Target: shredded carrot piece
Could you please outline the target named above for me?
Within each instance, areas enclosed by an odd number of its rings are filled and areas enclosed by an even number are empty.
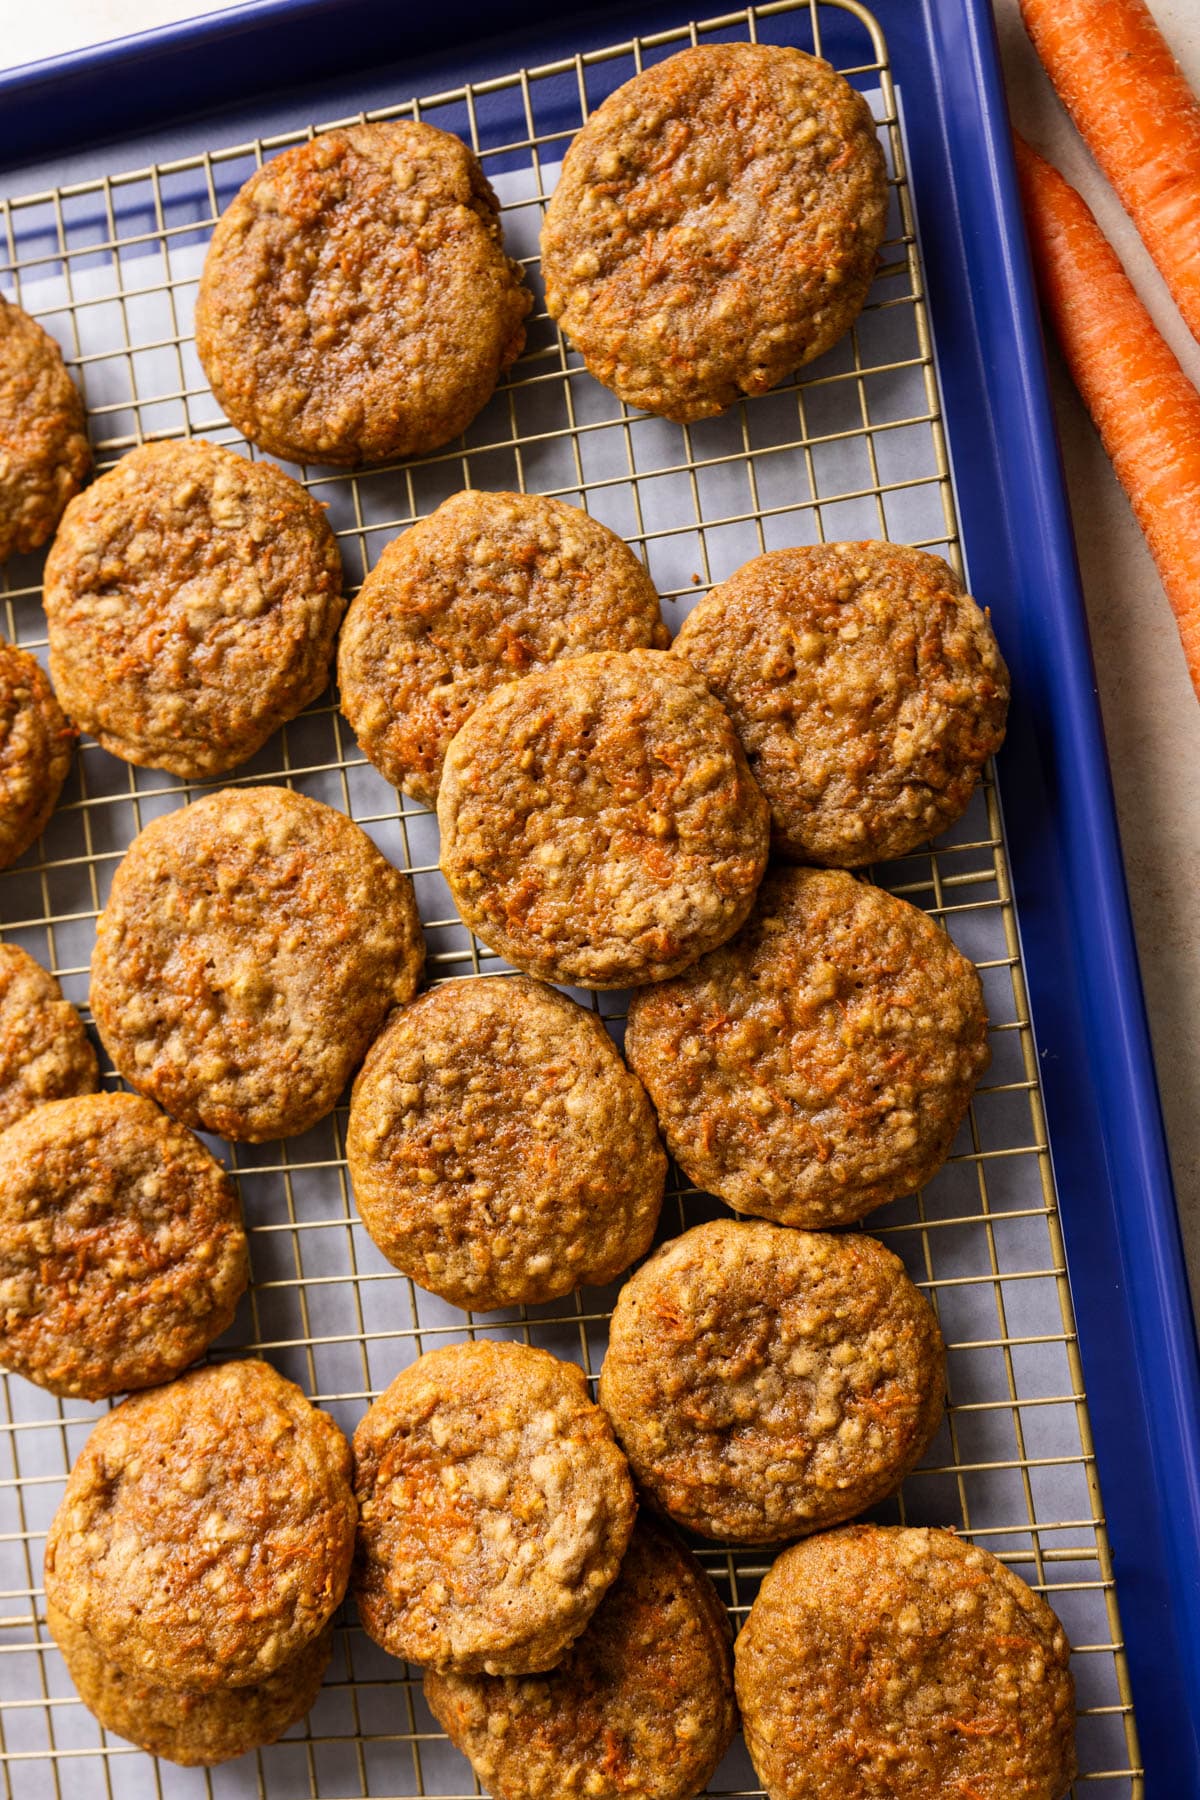
[[[969,1738],[983,1738],[1006,1734],[1011,1728],[1009,1723],[1003,1720],[977,1720],[953,1719],[948,1722],[954,1730]]]

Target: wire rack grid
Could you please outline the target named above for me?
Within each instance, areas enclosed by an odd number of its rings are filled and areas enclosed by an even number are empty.
[[[674,625],[706,588],[763,549],[843,537],[887,538],[927,546],[962,564],[897,95],[880,26],[858,0],[785,0],[358,117],[421,117],[471,141],[500,194],[508,249],[522,260],[537,297],[525,353],[460,443],[409,463],[367,471],[292,470],[329,508],[352,589],[389,539],[461,486],[538,490],[584,505],[642,552]],[[630,413],[588,377],[546,317],[537,279],[537,227],[565,145],[596,102],[635,71],[689,43],[745,38],[787,42],[830,56],[871,98],[891,168],[892,216],[878,279],[856,328],[799,378],[714,420],[685,428]],[[1111,1564],[1095,1470],[996,791],[990,773],[964,821],[935,846],[872,874],[937,918],[979,965],[991,1011],[993,1060],[947,1165],[925,1191],[873,1215],[869,1227],[899,1252],[937,1310],[948,1345],[950,1406],[926,1462],[878,1517],[951,1526],[998,1554],[1052,1601],[1075,1643],[1080,1781],[1139,1800],[1142,1780]],[[40,1550],[67,1472],[99,1410],[0,1376],[0,1767],[9,1800],[121,1799],[464,1796],[479,1789],[424,1707],[418,1678],[371,1645],[346,1609],[329,1678],[309,1719],[278,1745],[213,1771],[178,1771],[104,1734],[77,1700],[45,1627]],[[0,283],[55,333],[84,391],[99,468],[146,440],[200,433],[246,450],[216,409],[191,343],[191,310],[213,220],[263,156],[312,134],[309,128],[0,203]],[[614,1288],[508,1314],[466,1315],[417,1290],[382,1261],[356,1218],[343,1160],[345,1108],[302,1137],[272,1146],[213,1146],[236,1173],[249,1229],[254,1281],[236,1322],[213,1354],[262,1351],[351,1431],[370,1399],[423,1348],[482,1332],[539,1343],[597,1373]],[[88,740],[42,842],[0,878],[0,931],[51,968],[87,1015],[87,969],[94,928],[115,864],[141,826],[202,790],[122,763]],[[284,781],[344,809],[415,879],[434,980],[505,968],[461,926],[437,869],[436,819],[389,788],[359,753],[330,692],[280,733],[234,779]],[[41,653],[40,558],[23,558],[0,572],[7,634]],[[700,1546],[737,1623],[744,1616],[769,1557]],[[662,1236],[724,1210],[672,1176]],[[760,1794],[740,1744],[713,1778],[712,1796]],[[621,998],[589,997],[621,1036]],[[1003,637],[1004,597],[981,591]]]

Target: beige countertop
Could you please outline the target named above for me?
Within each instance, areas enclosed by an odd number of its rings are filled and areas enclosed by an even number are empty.
[[[1052,350],[1052,382],[1070,494],[1140,957],[1193,1289],[1200,1296],[1200,1011],[1200,709],[1187,674],[1173,619],[1143,539],[1081,403]],[[994,0],[1014,122],[1031,143],[1049,157],[1085,196],[1158,324],[1194,381],[1200,386],[1200,348],[1181,321],[1139,237],[1074,131],[1035,56],[1020,22],[1018,0]],[[1195,0],[1151,0],[1155,15],[1195,87],[1200,92],[1200,4]]]
[[[1143,973],[1194,1290],[1200,1295],[1200,1059],[1194,1022],[1200,1015],[1200,934],[1193,921],[1200,889],[1200,708],[1191,690],[1170,612],[1139,531],[1075,393],[1056,361],[1052,378],[1073,509]],[[1164,333],[1200,385],[1200,347],[1190,338],[1132,227],[1078,140],[1039,67],[1020,24],[1017,0],[994,0],[1015,121],[1031,142],[1051,158],[1088,199]],[[52,0],[51,6],[31,7],[23,0],[0,0],[0,63],[14,64],[234,3],[224,0],[91,0]],[[1151,0],[1157,17],[1193,83],[1200,90],[1200,3],[1196,0]]]

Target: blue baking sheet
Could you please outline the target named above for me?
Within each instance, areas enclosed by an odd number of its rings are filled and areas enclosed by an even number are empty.
[[[1015,680],[1011,732],[999,766],[1008,862],[985,802],[924,865],[881,872],[889,883],[934,909],[982,963],[997,1029],[992,1085],[938,1190],[871,1220],[936,1297],[951,1339],[956,1441],[910,1489],[909,1516],[969,1526],[1045,1586],[1080,1639],[1081,1753],[1111,1792],[1136,1792],[1137,1777],[1106,1638],[1109,1544],[1150,1794],[1200,1794],[1196,1721],[1200,1612],[1196,1357],[1081,608],[1013,181],[990,18],[981,0],[877,4],[901,94],[963,548],[976,594],[991,604]],[[622,41],[634,20],[646,39],[686,17],[681,8],[612,9],[538,26],[534,8],[518,43],[479,42],[477,9],[448,5],[401,45],[395,7],[267,4],[0,84],[0,159],[59,134],[59,156],[8,175],[11,196],[77,184],[82,191],[8,213],[29,298],[54,281],[65,237],[94,423],[114,454],[143,433],[201,429],[226,438],[188,341],[187,309],[212,207],[187,160],[199,152],[478,82],[475,129],[507,201],[510,240],[533,255],[537,209],[520,198],[530,156],[512,122],[512,90],[485,93],[489,77]],[[469,479],[574,494],[641,547],[677,621],[697,574],[700,592],[763,543],[857,534],[952,546],[922,403],[928,363],[910,300],[887,276],[856,338],[864,383],[839,350],[804,374],[804,451],[790,451],[800,399],[794,386],[748,405],[753,503],[731,497],[728,430],[742,431],[742,412],[695,433],[682,460],[677,427],[626,417],[568,361],[556,384],[535,379],[553,367],[554,332],[535,325],[528,361],[461,449],[394,478],[361,478],[343,540],[366,564],[399,526]],[[242,1175],[267,1313],[230,1341],[264,1343],[351,1426],[418,1328],[453,1330],[436,1312],[388,1326],[391,1286],[319,1156]],[[62,837],[0,901],[0,925],[55,958],[82,1000],[91,903],[41,895],[74,862],[97,874],[154,807],[178,803],[173,783],[128,771],[92,746],[83,755],[89,790],[61,813]],[[299,782],[355,811],[393,855],[423,868],[435,860],[431,821],[405,814],[336,731],[328,705],[289,730],[288,755]],[[369,1730],[351,1752],[341,1714],[304,1764],[317,1793],[409,1792],[398,1764],[420,1734]],[[854,7],[760,8],[758,34],[813,45],[876,88],[869,39]],[[575,66],[537,85],[544,176],[578,120],[580,78],[591,102],[634,68],[630,55]],[[64,1448],[77,1448],[82,1420],[38,1441],[28,1393],[13,1395],[13,1493],[52,1509]],[[1061,1217],[1097,1456],[1071,1397],[1075,1376],[1054,1273]],[[1040,1094],[1031,1094],[1004,920],[1010,870],[1030,998]],[[417,877],[436,955],[462,957],[464,942],[434,873]],[[35,1780],[58,1707],[3,1715],[6,1744],[32,1733],[19,1773]],[[305,1227],[301,1288],[331,1329],[307,1314],[301,1350],[274,1247],[299,1243]],[[361,1330],[345,1333],[332,1297],[346,1271],[315,1248],[336,1238],[353,1252]],[[328,1694],[388,1714],[388,1670],[366,1661]],[[220,1792],[286,1791],[294,1744],[250,1774],[214,1776]],[[183,104],[216,109],[207,118],[97,147],[96,136]],[[1059,1207],[1028,1206],[1044,1099]],[[39,642],[35,568],[10,593],[10,629]],[[220,204],[252,164],[254,152],[212,165]],[[95,190],[95,178],[152,163],[169,166],[153,181]],[[570,387],[582,436],[556,437],[555,397]],[[68,1708],[61,1715],[82,1775],[90,1724]],[[334,75],[304,92],[279,93],[277,81],[312,79],[323,53]],[[471,128],[460,101],[427,114],[451,130]],[[1004,1309],[982,1349],[976,1302]],[[307,472],[337,514],[349,490]],[[725,1570],[728,1597],[742,1604],[754,1577]],[[47,324],[65,328],[60,292],[44,290]],[[58,919],[54,946],[36,940],[50,903]],[[351,1342],[362,1377],[322,1337]],[[279,769],[277,747],[243,777]],[[866,388],[870,431],[852,424]],[[246,105],[247,67],[263,92]],[[322,33],[336,17],[337,57]]]

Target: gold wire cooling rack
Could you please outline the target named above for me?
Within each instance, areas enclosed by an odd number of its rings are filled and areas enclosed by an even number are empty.
[[[464,440],[432,456],[371,472],[294,471],[329,508],[353,587],[393,535],[461,486],[527,488],[586,505],[644,555],[674,625],[701,591],[765,548],[846,537],[896,538],[961,558],[897,96],[879,24],[857,0],[789,0],[359,116],[426,118],[473,143],[503,200],[506,241],[538,292],[537,227],[564,147],[591,107],[638,68],[689,43],[748,36],[823,52],[836,14],[841,65],[872,97],[892,174],[892,219],[878,280],[856,329],[801,379],[689,429],[630,413],[585,374],[538,306],[525,353]],[[997,1553],[1051,1600],[1071,1634],[1079,1699],[1080,1781],[1133,1800],[1143,1793],[1135,1727],[1082,1380],[996,793],[990,778],[954,834],[874,876],[935,916],[979,964],[991,1009],[993,1061],[948,1164],[926,1190],[871,1217],[937,1308],[948,1346],[950,1408],[925,1464],[879,1517],[951,1526]],[[0,1767],[9,1800],[259,1796],[261,1800],[468,1795],[479,1790],[422,1705],[419,1680],[372,1645],[346,1610],[329,1679],[309,1719],[280,1744],[213,1772],[174,1770],[105,1735],[77,1700],[44,1625],[41,1546],[67,1471],[99,1409],[0,1377]],[[57,336],[85,393],[99,467],[147,439],[199,433],[246,448],[218,413],[193,350],[190,313],[211,222],[262,157],[311,134],[312,127],[1,203],[0,282]],[[473,1317],[421,1293],[382,1261],[356,1219],[343,1160],[344,1110],[302,1137],[271,1146],[216,1147],[237,1173],[250,1232],[254,1285],[217,1354],[261,1350],[351,1431],[371,1398],[424,1347],[481,1332],[538,1342],[597,1373],[614,1290],[589,1290],[555,1305]],[[141,826],[199,791],[153,771],[133,770],[88,741],[40,845],[0,878],[0,932],[34,952],[85,1010],[92,931],[116,862]],[[328,694],[236,773],[238,782],[284,781],[346,810],[415,878],[434,980],[504,968],[460,925],[437,869],[436,820],[389,788],[364,760]],[[40,562],[30,557],[0,572],[6,634],[41,652]],[[769,1558],[707,1546],[699,1552],[740,1620]],[[666,1236],[723,1209],[675,1180],[663,1215]],[[711,1795],[759,1794],[740,1745],[717,1772]],[[592,996],[620,1034],[620,998]],[[1005,634],[1004,597],[979,590]]]

